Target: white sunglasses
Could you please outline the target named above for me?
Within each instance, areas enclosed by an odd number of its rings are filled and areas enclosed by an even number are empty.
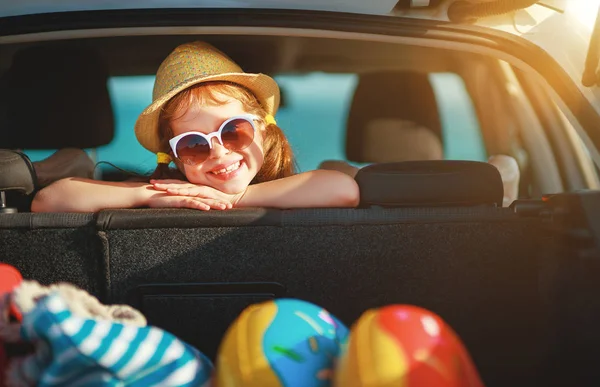
[[[237,151],[245,149],[253,142],[256,129],[254,121],[261,119],[257,116],[248,114],[232,117],[223,122],[217,131],[207,134],[195,131],[183,133],[169,140],[169,144],[175,157],[184,163],[191,165],[199,164],[205,161],[210,155],[212,147],[212,139],[216,138],[221,145],[227,149],[233,151]]]

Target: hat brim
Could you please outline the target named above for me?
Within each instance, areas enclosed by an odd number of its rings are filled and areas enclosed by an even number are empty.
[[[158,126],[160,113],[164,104],[177,94],[187,88],[197,84],[212,81],[224,81],[238,84],[246,88],[252,92],[266,112],[274,116],[279,106],[280,95],[278,86],[274,79],[264,74],[234,73],[225,73],[211,76],[200,76],[190,79],[174,88],[170,91],[152,102],[139,116],[135,124],[134,129],[137,139],[143,147],[154,153],[161,152],[158,134]]]

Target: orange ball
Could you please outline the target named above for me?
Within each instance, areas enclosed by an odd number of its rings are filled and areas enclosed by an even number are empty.
[[[341,358],[334,377],[334,386],[355,387],[382,387],[386,386],[403,387],[482,387],[483,384],[467,351],[456,333],[437,315],[425,309],[408,305],[392,305],[377,309],[373,309],[364,313],[351,329],[347,351]]]

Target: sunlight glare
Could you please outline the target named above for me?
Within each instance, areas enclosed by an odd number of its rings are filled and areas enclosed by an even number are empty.
[[[569,15],[573,17],[582,24],[590,31],[593,29],[600,5],[600,0],[569,0],[568,6],[566,11]]]

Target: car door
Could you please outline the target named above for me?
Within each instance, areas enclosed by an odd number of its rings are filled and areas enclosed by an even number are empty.
[[[580,0],[558,1],[541,1],[537,4],[515,12],[497,17],[480,19],[475,24],[515,35],[534,45],[530,47],[532,61],[536,62],[536,69],[544,78],[542,82],[550,86],[547,90],[573,124],[596,164],[600,163],[600,154],[598,150],[600,143],[600,127],[598,119],[600,112],[600,73],[598,69],[600,62],[600,28],[597,17],[600,6],[600,0]],[[541,54],[550,56],[558,66],[544,59]]]

